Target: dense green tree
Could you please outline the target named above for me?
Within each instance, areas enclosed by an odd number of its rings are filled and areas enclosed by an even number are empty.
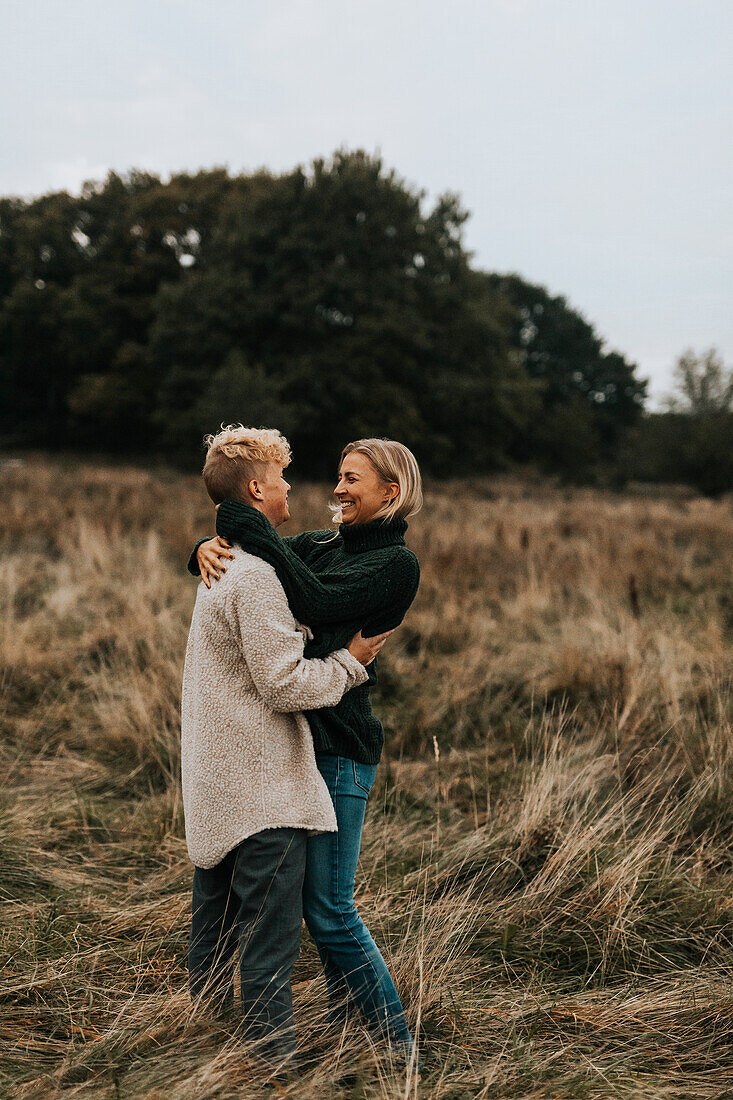
[[[590,323],[561,296],[552,297],[544,287],[525,282],[519,275],[489,275],[488,282],[505,296],[515,311],[510,335],[513,346],[523,354],[526,373],[537,382],[541,396],[540,410],[531,430],[521,441],[516,453],[519,458],[542,457],[551,468],[582,476],[592,466],[606,465],[614,461],[625,435],[638,423],[646,396],[646,383],[635,376],[636,367],[616,351],[604,352],[603,341]],[[579,467],[575,450],[565,438],[569,418],[582,439],[586,461]],[[558,409],[568,409],[566,415],[558,416]]]
[[[717,350],[712,348],[700,355],[689,349],[678,358],[674,371],[674,390],[665,401],[667,412],[646,415],[637,434],[632,464],[635,475],[649,480],[689,483],[707,495],[716,496],[733,490],[733,371],[727,369]]]
[[[200,275],[194,302],[190,279],[161,289],[150,351],[162,381],[158,408],[171,425],[184,415],[186,391],[192,407],[225,356],[220,343],[239,349],[266,369],[277,392],[300,412],[292,432],[294,446],[309,470],[331,474],[335,455],[346,440],[368,434],[399,434],[433,469],[488,468],[500,462],[515,428],[525,419],[532,389],[507,344],[502,302],[470,269],[460,235],[466,215],[454,196],[443,196],[428,215],[422,213],[423,194],[410,190],[376,158],[338,152],[331,162],[315,161],[310,175],[300,169],[279,178],[260,175],[224,209],[211,244],[208,271]],[[185,314],[184,329],[174,331]]]
[[[428,471],[439,475],[490,470],[512,458],[542,458],[550,467],[585,472],[594,459],[612,462],[620,440],[638,415],[644,388],[623,356],[605,352],[593,329],[561,299],[518,279],[474,271],[462,237],[467,214],[454,194],[443,195],[427,210],[424,193],[408,186],[376,156],[341,152],[278,176],[264,171],[232,178],[225,169],[175,175],[165,183],[150,173],[109,174],[104,183],[86,183],[77,197],[60,192],[34,200],[0,199],[0,382],[6,399],[0,410],[0,439],[133,452],[158,446],[181,461],[199,461],[202,435],[229,420],[273,421],[289,433],[303,474],[330,475],[339,450],[348,439],[371,434],[398,436],[416,451]]]
[[[72,377],[66,321],[68,292],[56,286],[23,278],[18,280],[4,301],[0,317],[0,381],[4,398],[0,405],[0,429],[5,437],[16,444],[26,441],[36,448],[56,448],[65,441],[66,411],[66,396]]]
[[[297,429],[299,414],[297,407],[285,399],[282,387],[261,364],[250,364],[239,350],[230,352],[223,366],[213,374],[210,385],[191,409],[189,437],[200,441],[205,433],[215,431],[223,425],[239,422],[258,427],[275,425],[290,438]]]
[[[717,409],[702,415],[678,412],[651,413],[644,416],[633,436],[633,446],[628,461],[629,471],[634,478],[645,481],[689,484],[707,495],[715,497],[733,490],[733,411]]]

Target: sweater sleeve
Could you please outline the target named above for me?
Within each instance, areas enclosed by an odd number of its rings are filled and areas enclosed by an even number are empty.
[[[254,576],[241,575],[233,584],[227,610],[231,624],[241,643],[243,656],[255,686],[266,705],[276,712],[291,712],[335,706],[347,691],[368,679],[367,669],[344,648],[324,658],[304,658],[304,635],[298,630],[283,589],[273,570],[263,568]]]
[[[326,530],[321,531],[306,531],[294,536],[286,536],[281,540],[300,560],[307,561],[314,549],[314,536],[323,536],[327,537],[332,533]],[[187,563],[187,569],[190,574],[196,577],[200,577],[200,568],[198,562],[197,553],[200,546],[216,536],[212,535],[204,537],[197,541],[192,550]]]
[[[418,557],[405,547],[401,547],[397,557],[398,567],[393,567],[383,581],[384,594],[379,606],[365,618],[362,627],[362,634],[365,638],[374,636],[397,628],[402,622],[417,594],[420,581],[420,570]]]
[[[325,531],[305,531],[293,536],[286,536],[282,537],[282,542],[300,559],[305,562],[309,562],[313,555],[318,549],[320,544],[319,540],[333,536],[333,532]]]
[[[226,499],[217,511],[217,533],[271,564],[276,571],[295,617],[313,627],[325,626],[353,619],[365,621],[394,604],[396,595],[408,580],[408,589],[413,581],[415,557],[408,551],[386,559],[374,568],[351,572],[347,577],[333,575],[326,582],[282,540],[267,519],[257,510]],[[400,622],[407,608],[405,607],[396,624]],[[388,617],[390,621],[395,618],[393,610]]]

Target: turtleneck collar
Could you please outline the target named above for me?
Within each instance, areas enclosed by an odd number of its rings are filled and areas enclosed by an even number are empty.
[[[381,520],[375,520],[361,524],[339,524],[339,532],[343,540],[346,551],[354,553],[383,548],[394,545],[404,545],[405,541],[404,536],[408,526],[406,520],[399,518],[385,523]]]

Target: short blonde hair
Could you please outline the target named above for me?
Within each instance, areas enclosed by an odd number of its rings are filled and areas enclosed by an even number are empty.
[[[343,449],[339,463],[339,468],[349,453],[363,453],[370,461],[381,480],[386,483],[395,481],[399,486],[399,492],[395,499],[377,511],[372,519],[382,519],[385,523],[397,518],[407,518],[418,513],[423,505],[422,479],[417,461],[412,452],[403,444],[394,440],[379,438],[368,438],[349,443]],[[340,507],[336,506],[333,522],[340,523],[342,519]]]
[[[258,428],[247,428],[240,424],[222,426],[218,433],[204,437],[207,453],[203,469],[203,477],[207,492],[214,504],[220,504],[225,498],[247,501],[247,486],[251,480],[263,477],[267,463],[273,463],[283,469],[291,462],[291,451],[289,441],[276,429]]]

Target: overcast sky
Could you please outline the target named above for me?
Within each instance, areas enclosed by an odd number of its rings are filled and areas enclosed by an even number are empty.
[[[281,171],[343,146],[377,152],[410,183],[428,190],[428,203],[443,190],[457,191],[472,214],[464,234],[478,265],[493,271],[514,271],[567,297],[613,346],[637,362],[656,399],[669,389],[673,360],[684,348],[716,345],[731,365],[733,346],[733,0],[453,0],[113,0],[2,0],[2,64],[0,71],[0,193],[30,196],[61,188],[77,191],[83,180],[135,167],[160,173],[226,164],[233,172],[264,166]]]

